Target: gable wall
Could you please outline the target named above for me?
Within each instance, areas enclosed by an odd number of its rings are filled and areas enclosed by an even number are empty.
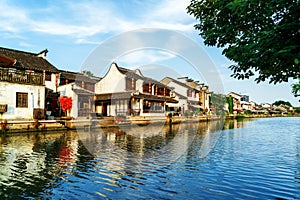
[[[107,74],[95,85],[95,92],[96,94],[105,93],[124,92],[126,88],[125,81],[125,75],[121,73],[120,73],[115,64],[112,64]]]

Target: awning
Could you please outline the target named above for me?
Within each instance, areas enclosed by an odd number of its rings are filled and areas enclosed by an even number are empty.
[[[147,94],[136,93],[130,92],[120,92],[116,93],[112,93],[100,94],[96,94],[96,101],[114,100],[121,99],[129,99],[133,97],[134,98],[138,99],[142,99],[150,101],[164,102],[169,103],[177,103],[179,102],[175,99],[170,97],[164,96],[158,96]]]
[[[110,93],[100,94],[96,94],[96,101],[102,101],[116,99],[130,99],[131,97],[131,92],[120,92],[116,93]]]
[[[133,97],[142,99],[150,101],[164,102],[169,103],[177,103],[179,102],[175,99],[167,96],[158,96],[147,94],[134,94],[134,96]]]
[[[78,89],[73,89],[74,93],[76,93],[78,95],[84,95],[93,96],[94,94],[94,93],[88,90],[77,88]]]

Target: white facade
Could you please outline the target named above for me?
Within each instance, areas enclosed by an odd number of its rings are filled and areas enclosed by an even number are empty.
[[[115,63],[113,63],[110,68],[106,75],[99,82],[95,84],[95,89],[96,93],[107,93],[124,92],[126,88],[125,81],[125,75],[119,72]]]
[[[45,81],[45,87],[54,91],[55,93],[56,91],[56,74],[52,73],[51,76],[51,81]]]
[[[180,78],[177,80],[171,79],[173,78],[165,77],[161,82],[172,88],[174,88],[174,90],[176,94],[184,97],[185,98],[180,98],[178,102],[178,108],[181,108],[182,111],[188,111],[190,107],[198,108],[199,109],[200,108],[204,110],[210,111],[209,102],[210,94],[205,91],[199,90],[198,91],[199,85],[197,89],[190,86],[186,84],[187,78],[187,77]],[[201,105],[197,105],[201,102],[204,103]]]
[[[75,87],[75,84],[73,83],[65,85],[59,86],[58,85],[57,92],[59,92],[61,97],[62,96],[72,97],[72,107],[68,114],[73,117],[76,118],[78,117],[78,98],[77,94],[71,89]]]
[[[0,82],[0,104],[7,104],[7,112],[2,114],[2,119],[33,119],[33,112],[34,108],[38,108],[43,109],[45,108],[44,101],[45,103],[45,86],[30,85],[20,84],[5,82]],[[27,107],[17,107],[17,93],[27,93],[28,95],[27,103]]]
[[[137,115],[142,116],[165,116],[165,106],[167,102],[172,102],[170,89],[166,86],[150,78],[144,77],[139,70],[130,70],[123,68],[118,67],[116,63],[112,63],[109,70],[106,74],[100,81],[95,84],[96,102],[96,113],[106,116],[128,115],[135,116]],[[149,84],[149,90],[147,89]]]
[[[208,92],[208,88],[206,85],[205,88],[200,89],[200,94],[199,98],[200,102],[204,103],[201,106],[203,109],[204,110],[210,111],[210,102],[211,94],[212,93]]]
[[[66,113],[68,117],[77,118],[89,118],[91,113],[95,111],[94,107],[94,102],[93,97],[94,99],[94,93],[81,87],[77,85],[74,82],[69,84],[58,86],[57,90],[60,94],[60,97],[64,96],[73,98],[72,99],[72,108]]]
[[[268,109],[272,107],[272,105],[268,103],[263,103],[262,102],[261,107],[266,108]]]

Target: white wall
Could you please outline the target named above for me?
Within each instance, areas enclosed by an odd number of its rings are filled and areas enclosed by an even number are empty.
[[[3,114],[2,119],[33,119],[33,109],[36,108],[40,108],[44,109],[45,107],[45,87],[43,86],[26,85],[22,84],[16,84],[12,83],[0,82],[0,104],[7,104],[8,108],[7,112]],[[17,92],[28,93],[28,107],[26,108],[17,108],[16,105],[16,94]]]
[[[205,96],[204,105],[204,109],[208,109],[206,110],[210,111],[210,108],[209,105],[210,107],[209,102],[210,104],[209,100],[211,96],[211,94],[209,93],[204,92]]]
[[[168,83],[170,84],[166,84],[170,87],[173,87],[175,92],[185,97],[187,97],[187,88],[177,84],[173,82]]]
[[[56,83],[55,82],[56,78],[55,74],[52,73],[51,76],[51,81],[45,81],[45,86],[50,89],[54,91],[55,93],[56,91]]]
[[[98,94],[105,93],[124,92],[126,88],[125,75],[119,72],[115,63],[113,63],[110,68],[108,72],[95,86],[95,93]]]
[[[72,89],[73,86],[75,89],[76,85],[73,83],[65,85],[59,86],[58,85],[57,92],[60,92],[60,96],[63,96],[72,97],[72,108],[69,112],[69,115],[72,117],[77,118],[78,116],[78,96]]]
[[[144,81],[139,79],[136,81],[136,90],[137,90],[141,93],[143,93],[143,85]]]

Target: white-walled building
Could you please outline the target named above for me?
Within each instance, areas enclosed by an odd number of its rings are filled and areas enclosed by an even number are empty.
[[[165,108],[167,103],[178,103],[174,98],[171,88],[153,79],[143,76],[140,70],[131,70],[119,67],[118,67],[116,63],[112,63],[107,73],[95,86],[96,99],[95,103],[96,107],[96,113],[105,116],[129,115],[150,116],[165,116]]]
[[[95,84],[101,79],[96,77],[91,77],[87,75],[82,73],[78,73],[67,71],[60,70],[60,74],[59,85],[57,91],[61,97],[65,96],[66,97],[72,97],[72,107],[69,112],[69,116],[75,118],[85,117],[90,117],[90,114],[95,112],[94,101],[94,96]]]
[[[232,97],[233,99],[233,108],[234,112],[242,112],[247,110],[251,110],[252,111],[256,110],[256,103],[252,101],[250,103],[249,98],[249,96],[247,95],[238,94],[234,92],[231,92],[226,95],[228,97]]]
[[[199,83],[185,77],[178,78],[177,80],[169,77],[165,77],[165,78],[161,80],[161,83],[165,84],[170,87],[173,88],[176,95],[179,99],[178,100],[178,104],[176,105],[173,104],[169,106],[172,106],[177,107],[179,110],[183,112],[191,110],[197,110],[210,111],[209,101],[210,99],[210,94],[208,90],[208,87],[200,84]]]
[[[23,119],[44,118],[46,85],[49,85],[49,90],[55,89],[52,82],[56,82],[55,78],[58,71],[55,67],[46,60],[47,49],[39,53],[33,53],[10,49],[0,47],[0,108],[6,108],[1,110],[1,119]]]

